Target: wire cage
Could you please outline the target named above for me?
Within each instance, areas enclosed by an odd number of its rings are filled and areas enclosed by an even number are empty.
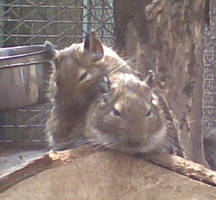
[[[23,0],[0,0],[0,47],[41,44],[48,40],[59,47],[57,48],[63,48],[74,42],[81,42],[87,32],[94,29],[101,41],[108,45],[112,45],[113,25],[113,15],[112,0]],[[43,143],[44,139],[44,125],[51,106],[46,104],[38,106],[23,108],[15,111],[0,113],[0,142]],[[206,36],[205,41],[205,48],[203,54],[204,71],[203,94],[203,108],[202,131],[204,135],[212,128],[216,128],[216,1],[213,0],[210,7],[210,26],[205,31]]]
[[[203,54],[203,63],[204,67],[203,82],[203,99],[202,108],[203,112],[202,125],[202,131],[204,136],[208,134],[212,129],[216,128],[216,1],[214,0],[213,0],[210,5],[210,23],[209,27],[205,29],[205,48]]]
[[[112,0],[39,0],[0,0],[0,47],[5,47],[23,45],[27,45],[42,44],[47,40],[58,46],[56,48],[63,48],[75,42],[81,42],[87,32],[91,30],[95,30],[99,38],[107,45],[112,45],[113,25],[113,15]],[[15,111],[0,113],[0,142],[33,143],[44,143],[44,127],[51,105],[49,104],[42,105],[19,109]]]

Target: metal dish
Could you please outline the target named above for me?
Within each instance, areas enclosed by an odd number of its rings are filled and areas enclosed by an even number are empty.
[[[49,99],[48,83],[50,76],[50,68],[51,66],[50,61],[52,61],[54,54],[54,48],[52,44],[47,42],[43,45],[21,46],[16,47],[0,48],[0,111],[38,104],[45,102]]]

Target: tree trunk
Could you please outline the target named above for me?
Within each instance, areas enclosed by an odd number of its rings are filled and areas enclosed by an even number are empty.
[[[201,133],[202,101],[203,68],[202,65],[203,29],[204,24],[208,21],[208,11],[209,1],[198,0],[196,1],[185,1],[147,0],[143,1],[139,0],[114,0],[115,37],[117,47],[125,55],[129,57],[136,54],[136,69],[145,75],[149,69],[153,69],[156,73],[157,79],[162,87],[170,107],[173,111],[180,139],[184,152],[184,157],[196,162],[207,165],[205,159],[203,151],[203,143]]]

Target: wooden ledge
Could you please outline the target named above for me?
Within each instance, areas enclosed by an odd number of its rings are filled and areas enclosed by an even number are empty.
[[[216,173],[200,165],[176,156],[168,155],[157,155],[145,156],[146,161],[142,158],[140,158],[118,152],[94,152],[88,147],[81,147],[76,149],[62,152],[50,153],[42,152],[37,157],[25,160],[23,163],[6,171],[0,175],[0,199],[7,200],[3,197],[11,196],[11,199],[20,197],[24,200],[28,198],[35,199],[59,199],[60,197],[57,191],[60,191],[70,198],[83,199],[87,194],[90,195],[88,199],[113,199],[112,195],[128,199],[134,198],[138,195],[149,194],[148,198],[157,198],[157,192],[152,193],[151,191],[157,191],[161,198],[168,200],[173,198],[178,199],[183,199],[190,196],[192,198],[214,200],[216,199],[216,183]],[[33,193],[37,187],[37,194]],[[134,193],[135,190],[139,193]]]

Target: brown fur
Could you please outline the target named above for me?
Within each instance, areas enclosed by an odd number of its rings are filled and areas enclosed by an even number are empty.
[[[140,79],[131,72],[122,72],[124,71],[111,75],[109,78],[111,82],[111,86],[112,90],[109,95],[105,95],[104,97],[99,97],[91,107],[87,115],[85,134],[88,139],[88,142],[95,146],[103,146],[107,148],[114,149],[130,153],[145,153],[160,152],[177,153],[178,155],[182,155],[182,151],[179,145],[177,134],[172,123],[172,119],[165,103],[160,95],[154,92],[155,88],[151,84],[148,77],[145,81],[138,80]]]
[[[69,47],[59,51],[56,51],[55,59],[56,71],[56,77],[54,81],[49,84],[54,85],[56,91],[54,103],[46,128],[48,141],[50,146],[55,149],[70,148],[83,134],[83,129],[86,113],[89,107],[100,91],[99,85],[103,76],[125,63],[118,55],[108,48],[104,46],[91,34],[86,39],[86,43],[73,44]],[[87,73],[87,76],[84,74]]]
[[[152,84],[152,75],[143,82],[134,73],[124,60],[119,57],[113,50],[103,45],[91,34],[86,39],[86,43],[74,44],[67,48],[56,52],[55,65],[56,63],[56,91],[55,100],[50,119],[47,126],[51,146],[57,149],[72,148],[84,135],[87,139],[87,142],[97,146],[104,146],[111,149],[115,149],[131,153],[145,153],[159,151],[164,149],[168,151],[173,151],[173,146],[178,146],[178,139],[175,134],[169,134],[170,124],[172,124],[171,117],[166,114],[169,113],[165,103],[160,96],[155,94]],[[105,94],[101,94],[99,88],[101,77],[107,75],[111,83],[111,90]],[[114,73],[107,73],[114,69],[119,69]]]

